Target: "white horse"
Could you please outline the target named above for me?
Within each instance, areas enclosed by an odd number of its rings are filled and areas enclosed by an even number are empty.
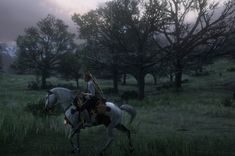
[[[84,128],[84,124],[86,124],[86,117],[85,113],[79,111],[77,107],[76,106],[72,104],[75,97],[75,92],[65,88],[54,88],[47,92],[48,93],[46,97],[45,108],[46,110],[50,110],[52,108],[56,105],[61,104],[59,105],[63,108],[63,112],[65,115],[65,119],[67,123],[71,126],[72,130],[70,136],[70,141],[73,148],[73,152],[80,151],[79,143],[79,139],[80,129]],[[132,106],[128,105],[122,105],[119,107],[114,104],[110,102],[106,102],[106,106],[109,110],[104,113],[106,114],[101,115],[100,118],[96,119],[92,126],[101,125],[105,125],[107,129],[108,137],[105,144],[98,152],[101,155],[107,148],[110,145],[114,138],[114,130],[115,128],[127,134],[127,135],[129,142],[129,147],[131,153],[133,150],[133,146],[132,146],[130,130],[127,129],[121,122],[122,114],[122,110],[127,112],[127,113],[131,115],[130,123],[131,123],[136,115],[136,111]],[[75,134],[77,137],[77,146],[73,143],[72,139]]]

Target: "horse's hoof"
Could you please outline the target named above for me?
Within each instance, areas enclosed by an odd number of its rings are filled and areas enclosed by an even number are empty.
[[[80,153],[80,149],[75,149],[71,151],[72,154],[79,153]]]
[[[71,153],[74,154],[75,154],[75,150],[72,150]]]
[[[99,152],[98,155],[99,156],[103,156],[105,154],[103,152]]]
[[[134,148],[132,147],[129,148],[130,153],[133,153],[134,152]]]

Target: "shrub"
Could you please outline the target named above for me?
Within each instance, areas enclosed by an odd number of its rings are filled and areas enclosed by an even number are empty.
[[[170,82],[166,82],[168,83],[165,83],[156,87],[157,90],[166,89],[168,89],[174,86],[174,83]]]
[[[41,83],[36,81],[29,81],[27,87],[29,90],[37,90],[41,89]],[[43,89],[49,89],[54,87],[54,85],[49,81],[46,82],[46,87]]]
[[[26,111],[30,112],[35,116],[45,116],[46,114],[44,110],[45,102],[45,100],[44,99],[40,99],[36,101],[37,102],[28,103],[25,108]]]
[[[42,98],[34,102],[28,103],[25,108],[25,111],[27,111],[31,113],[32,113],[32,115],[40,117],[44,117],[48,115],[60,115],[60,111],[61,113],[59,106],[54,108],[53,108],[52,112],[49,113],[45,112],[44,108],[45,106],[45,100]]]
[[[103,91],[104,94],[112,94],[116,93],[115,89],[113,88],[104,88]]]
[[[138,95],[139,94],[135,91],[126,91],[122,93],[120,97],[124,100],[135,99],[137,99]]]
[[[188,83],[189,81],[189,79],[184,79],[183,78],[182,83]]]
[[[232,105],[232,100],[230,98],[226,98],[221,101],[223,102],[221,102],[224,107],[231,107]]]
[[[230,67],[226,69],[228,72],[235,72],[235,67]]]
[[[202,72],[197,72],[192,74],[192,76],[208,76],[210,74],[209,71],[204,71]]]
[[[27,88],[31,90],[37,90],[41,87],[38,86],[40,86],[38,82],[34,81],[29,81],[31,82],[28,82]]]
[[[47,81],[46,84],[46,88],[44,89],[50,89],[54,87],[54,85],[49,81]]]

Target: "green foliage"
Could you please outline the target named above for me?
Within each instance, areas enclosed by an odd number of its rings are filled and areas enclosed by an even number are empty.
[[[36,90],[40,89],[40,86],[38,82],[34,81],[29,81],[31,82],[28,82],[27,88],[31,90]]]
[[[224,98],[221,103],[224,107],[231,107],[232,105],[232,99],[228,98]]]
[[[57,107],[53,108],[52,112],[48,113],[49,112],[45,112],[44,107],[45,109],[45,99],[41,98],[36,101],[31,103],[29,103],[27,104],[25,108],[25,111],[32,113],[32,115],[34,115],[36,117],[48,117],[48,115],[56,115],[56,116],[60,115],[61,109],[62,108]]]
[[[235,67],[230,67],[226,69],[228,72],[235,72]]]
[[[127,101],[131,99],[137,99],[138,97],[138,93],[135,91],[126,91],[124,92],[120,95],[122,99]]]
[[[81,76],[80,69],[81,69],[81,65],[80,56],[76,53],[68,52],[66,53],[61,56],[61,60],[59,65],[58,68],[59,73],[65,78],[68,79],[72,79],[76,80],[77,85],[77,89],[79,87],[78,80]]]
[[[48,15],[47,17],[41,20],[37,23],[36,27],[32,27],[25,29],[25,34],[18,36],[17,40],[18,52],[17,60],[15,64],[15,67],[23,71],[26,71],[32,73],[41,77],[41,86],[43,89],[46,85],[46,78],[50,77],[51,73],[55,68],[58,64],[60,56],[66,52],[73,51],[74,47],[73,39],[75,35],[68,32],[68,26],[64,24],[63,20],[57,19],[53,15]]]

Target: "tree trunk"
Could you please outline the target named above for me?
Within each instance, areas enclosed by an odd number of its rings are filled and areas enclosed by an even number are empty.
[[[176,89],[178,89],[182,87],[182,71],[178,71],[175,75],[175,85]]]
[[[113,71],[113,89],[115,93],[118,93],[119,89],[118,91],[118,71],[119,70],[115,69]]]
[[[139,98],[138,96],[139,100],[143,100],[145,95],[144,96],[145,88],[145,76],[143,72],[140,72],[138,76],[138,80],[137,78],[138,84],[138,94]]]
[[[199,72],[202,73],[203,71],[203,67],[201,65],[199,68]]]
[[[78,90],[79,86],[79,78],[77,78],[75,79],[76,83],[76,87]]]
[[[42,89],[46,89],[46,75],[44,71],[41,76],[41,87]]]
[[[175,81],[175,85],[176,89],[178,89],[182,87],[182,67],[179,61],[178,62],[176,66]]]
[[[153,75],[154,81],[154,85],[157,85],[157,76],[155,75]]]
[[[123,80],[122,85],[126,85],[126,73],[124,73],[123,76]]]
[[[170,83],[174,82],[173,81],[173,74],[170,74]]]

